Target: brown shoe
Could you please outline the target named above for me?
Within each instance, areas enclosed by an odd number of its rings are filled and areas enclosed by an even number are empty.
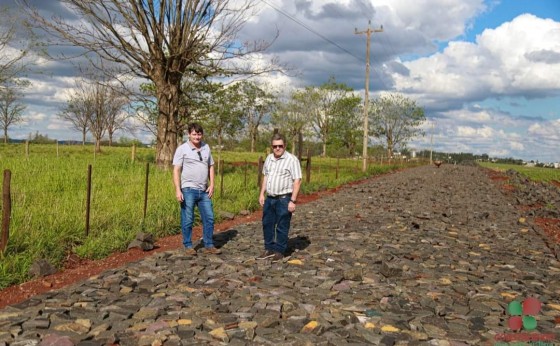
[[[202,251],[206,254],[212,254],[217,255],[222,253],[221,250],[220,250],[215,247],[210,247],[206,248]]]
[[[257,260],[264,260],[270,258],[274,256],[274,252],[269,250],[265,250],[260,256],[256,257]]]
[[[185,251],[185,255],[190,256],[197,256],[197,251],[193,248],[186,248]]]
[[[275,252],[273,256],[271,257],[272,261],[272,263],[283,261],[281,260],[284,258],[283,254],[279,253],[280,252]]]

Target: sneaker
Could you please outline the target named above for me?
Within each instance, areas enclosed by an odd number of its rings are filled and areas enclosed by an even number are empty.
[[[217,255],[222,253],[221,250],[220,250],[215,247],[208,247],[203,250],[203,252],[206,254],[212,254]]]
[[[185,251],[185,255],[190,256],[197,256],[197,251],[193,248],[186,248]]]
[[[260,256],[256,257],[257,260],[262,260],[270,258],[274,256],[274,252],[269,250],[265,250]]]
[[[283,257],[284,258],[283,254],[279,253],[280,252],[275,252],[272,257],[272,263],[273,263],[277,262],[282,261]]]

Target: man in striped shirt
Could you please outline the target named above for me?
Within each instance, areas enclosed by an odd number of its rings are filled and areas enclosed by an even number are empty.
[[[264,163],[263,172],[264,177],[259,198],[259,202],[263,209],[263,215],[262,219],[264,242],[264,252],[256,259],[266,259],[271,258],[274,263],[282,260],[287,247],[289,230],[292,214],[295,211],[297,198],[300,188],[302,176],[301,166],[298,158],[286,151],[285,144],[285,138],[280,133],[275,133],[272,138],[271,142],[272,146],[272,153],[268,155]]]

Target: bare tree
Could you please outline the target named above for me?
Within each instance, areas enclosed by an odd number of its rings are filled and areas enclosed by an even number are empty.
[[[237,37],[242,27],[256,8],[257,0],[188,0],[59,0],[82,21],[67,21],[59,17],[47,17],[31,6],[29,0],[16,0],[24,5],[38,27],[75,46],[84,48],[87,53],[94,53],[103,59],[124,66],[122,72],[151,80],[154,84],[158,110],[156,144],[156,163],[160,166],[170,166],[178,142],[180,119],[180,102],[183,91],[181,81],[185,75],[193,74],[202,77],[235,73],[262,73],[272,70],[276,62],[272,61],[267,67],[257,71],[252,64],[243,59],[252,53],[264,51],[270,44],[263,42],[240,42]]]
[[[89,121],[93,113],[93,102],[88,98],[84,97],[83,93],[80,92],[79,83],[78,84],[78,89],[70,97],[66,104],[58,115],[62,119],[69,122],[72,126],[72,128],[78,131],[82,134],[82,144],[85,145],[86,137],[89,127]]]
[[[26,107],[21,101],[23,95],[20,89],[30,84],[26,81],[17,81],[0,87],[0,127],[2,128],[4,136],[4,143],[8,143],[8,130],[11,126],[24,122],[23,113]]]
[[[410,139],[425,134],[419,127],[425,120],[424,109],[416,105],[416,102],[400,94],[386,94],[375,100],[371,104],[369,111],[369,119],[372,126],[371,133],[385,142],[387,150],[387,154],[389,158],[393,157],[394,148],[404,147]]]
[[[128,131],[128,127],[126,125],[126,120],[131,116],[125,109],[129,102],[128,98],[123,94],[118,92],[118,89],[110,89],[108,97],[106,101],[106,116],[107,134],[109,138],[109,146],[112,146],[113,142],[113,138],[116,131],[123,130]]]
[[[24,43],[18,42],[16,36],[20,22],[18,16],[7,9],[3,7],[0,7],[0,88],[19,76],[25,71],[28,66],[24,58],[28,55],[31,48],[34,44],[34,40],[30,39]]]

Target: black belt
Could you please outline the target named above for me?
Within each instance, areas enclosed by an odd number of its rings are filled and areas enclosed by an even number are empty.
[[[292,193],[288,193],[286,194],[279,195],[271,196],[273,195],[269,195],[266,197],[273,199],[279,199],[287,197],[291,197]]]

